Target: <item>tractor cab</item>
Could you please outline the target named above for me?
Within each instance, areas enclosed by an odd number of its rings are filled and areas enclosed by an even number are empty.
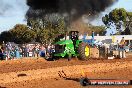
[[[69,35],[70,40],[72,40],[74,47],[76,53],[78,53],[78,45],[83,41],[79,40],[79,32],[77,31],[71,31],[70,30]]]
[[[70,31],[69,33],[69,37],[73,42],[74,46],[76,43],[76,42],[79,38],[79,32],[77,31]]]

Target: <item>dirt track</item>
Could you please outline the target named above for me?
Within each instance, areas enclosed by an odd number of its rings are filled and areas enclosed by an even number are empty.
[[[88,77],[92,79],[98,78],[105,79],[132,79],[132,57],[125,59],[106,60],[96,60],[80,61],[76,59],[74,59],[71,61],[70,62],[66,60],[61,60],[50,62],[48,62],[43,59],[33,59],[35,60],[29,59],[18,60],[6,61],[1,61],[0,64],[0,85],[1,87],[12,88],[82,88],[82,87],[79,83],[79,79],[81,76],[81,71],[83,70]],[[67,80],[63,79],[59,74],[60,72],[63,76],[62,71],[65,73],[69,80]],[[96,86],[90,86],[90,88],[94,88]],[[99,86],[99,88],[103,88],[105,86]],[[117,87],[119,88],[123,88],[125,87],[123,86]],[[124,86],[128,88],[131,88],[131,86]],[[113,86],[109,88],[114,88],[114,86]],[[109,86],[105,87],[108,88],[108,87]]]

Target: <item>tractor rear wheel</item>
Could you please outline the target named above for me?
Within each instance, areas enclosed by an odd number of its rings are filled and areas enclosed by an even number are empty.
[[[84,60],[85,60],[89,59],[90,53],[90,46],[86,43],[83,42],[79,44],[78,51],[79,55],[79,59]]]

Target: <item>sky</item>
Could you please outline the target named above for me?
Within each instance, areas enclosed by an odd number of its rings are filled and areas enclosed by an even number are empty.
[[[12,27],[16,24],[26,24],[25,17],[26,11],[27,11],[29,7],[26,4],[26,0],[0,0],[0,34],[3,31],[10,30],[8,29],[14,28]],[[99,17],[92,21],[91,23],[94,25],[103,25],[102,20],[101,22],[101,17],[107,13],[109,13],[112,9],[117,8],[124,8],[128,11],[132,11],[132,0],[120,0],[112,6],[106,9],[105,12],[102,12]]]
[[[14,25],[19,23],[24,24],[26,24],[25,18],[25,14],[28,9],[28,6],[26,4],[26,0],[0,0],[0,32],[8,30],[12,28],[13,28]]]
[[[104,12],[100,13],[99,17],[92,21],[92,24],[97,25],[103,25],[103,22],[101,21],[102,19],[101,20],[102,16],[103,16],[111,11],[116,8],[123,8],[127,10],[128,11],[132,11],[132,0],[119,0],[119,1],[115,3],[115,4],[110,7],[107,8]],[[97,22],[97,20],[98,20],[98,21]]]
[[[104,16],[104,15],[109,13],[111,11],[116,8],[123,8],[127,10],[128,11],[132,12],[132,0],[119,0],[119,1],[115,3],[115,4],[110,7],[107,8],[104,12],[100,13],[99,17],[95,19],[90,23],[97,26],[101,25],[104,25],[102,21],[102,16]],[[112,25],[112,27],[109,27],[112,29],[107,29],[107,31],[106,35],[110,35],[110,33],[114,33],[113,34],[117,32],[116,29],[115,25]],[[121,27],[122,29],[124,28],[122,27]]]

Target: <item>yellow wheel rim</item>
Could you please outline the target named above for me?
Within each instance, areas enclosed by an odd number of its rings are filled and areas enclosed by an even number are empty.
[[[89,55],[89,51],[90,51],[88,46],[86,46],[85,49],[85,56],[88,57]]]

